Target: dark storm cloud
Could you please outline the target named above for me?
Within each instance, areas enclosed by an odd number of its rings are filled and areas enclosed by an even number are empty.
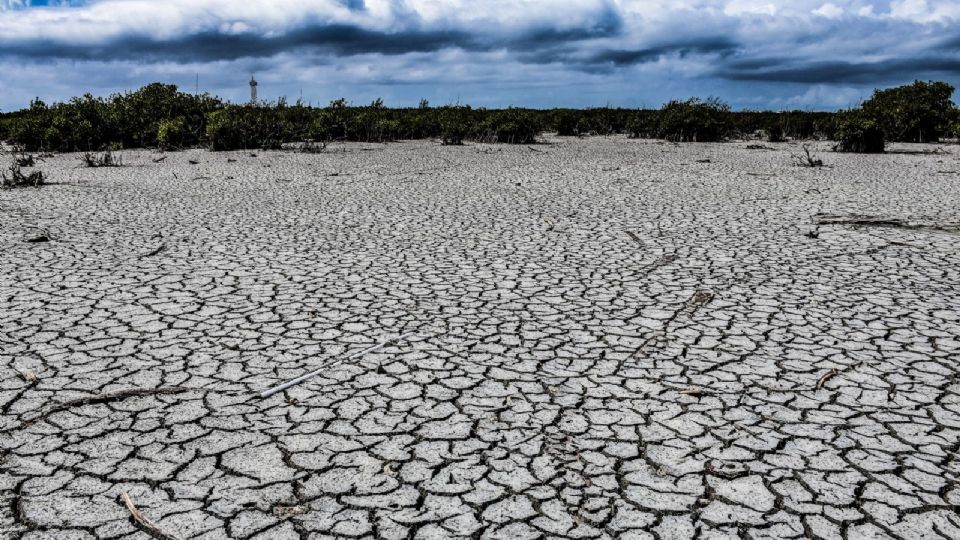
[[[424,25],[415,13],[400,10],[394,14],[395,30],[383,31],[348,23],[317,22],[304,24],[265,34],[252,31],[228,32],[213,30],[186,32],[160,39],[137,33],[122,34],[102,42],[86,43],[62,39],[26,38],[6,42],[0,37],[0,57],[41,60],[138,60],[146,62],[169,61],[183,63],[269,57],[284,52],[306,50],[340,56],[375,53],[393,55],[456,48],[468,51],[507,50],[520,53],[543,50],[594,39],[615,37],[621,33],[624,23],[622,16],[610,3],[603,3],[601,8],[590,14],[585,21],[572,27],[558,26],[554,23],[521,25],[519,29],[505,31],[497,27],[459,28],[442,25]],[[366,11],[365,0],[335,0],[352,11]]]
[[[374,53],[394,55],[416,52],[428,52],[450,47],[474,49],[481,45],[476,38],[464,32],[449,30],[412,30],[393,32],[383,32],[346,25],[326,25],[304,28],[273,37],[267,37],[251,33],[227,34],[216,32],[204,32],[161,41],[137,36],[120,38],[107,44],[95,45],[76,45],[40,40],[36,40],[5,46],[0,55],[8,57],[22,57],[40,59],[173,61],[188,62],[227,60],[273,56],[282,52],[308,48],[341,56]]]
[[[784,62],[782,58],[758,59],[735,62],[717,71],[716,75],[729,80],[801,83],[811,84],[822,83],[855,83],[859,84],[877,82],[898,81],[935,73],[955,75],[960,74],[960,58],[922,57],[902,58],[876,62],[854,62],[834,61],[810,62],[784,67]]]
[[[716,54],[722,56],[730,55],[741,46],[729,38],[721,37],[714,38],[693,38],[684,42],[668,43],[650,48],[634,49],[605,49],[592,54],[585,62],[591,64],[612,64],[616,66],[623,66],[654,61],[668,55],[677,55],[681,58],[691,54]]]
[[[504,49],[516,52],[536,51],[585,40],[616,36],[622,28],[622,19],[614,10],[606,10],[598,14],[593,24],[575,28],[534,27],[508,36],[498,36],[494,33],[472,33],[461,30],[439,29],[409,29],[387,32],[345,24],[317,24],[290,30],[275,36],[265,36],[250,32],[242,33],[202,32],[161,40],[136,35],[117,38],[107,43],[88,45],[40,39],[25,40],[5,45],[0,51],[2,57],[18,57],[42,60],[60,59],[81,60],[125,60],[195,62],[269,57],[283,52],[307,49],[342,56],[374,53],[395,55],[417,52],[430,52],[448,48],[457,48],[469,51],[486,51]],[[364,0],[342,0],[348,8],[364,10]]]
[[[592,73],[605,73],[617,68],[653,62],[665,57],[685,58],[690,55],[716,55],[724,58],[734,53],[742,46],[730,39],[722,37],[712,38],[692,38],[687,41],[678,41],[660,44],[649,47],[633,49],[617,49],[601,47],[596,50],[586,52],[581,48],[567,44],[545,49],[517,53],[517,60],[529,64],[561,64],[577,70]]]
[[[947,39],[940,44],[941,48],[945,50],[956,51],[960,51],[960,35],[957,35]]]

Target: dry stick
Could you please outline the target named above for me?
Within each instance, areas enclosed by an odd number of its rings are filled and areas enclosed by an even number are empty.
[[[821,389],[827,381],[836,376],[838,373],[836,369],[832,369],[827,372],[822,376],[821,376],[816,385],[817,390]]]
[[[164,530],[155,523],[142,514],[133,503],[129,496],[126,492],[121,492],[121,496],[126,507],[130,513],[133,519],[146,533],[155,538],[162,540],[182,540],[182,538]]]
[[[417,333],[415,331],[403,334],[395,338],[388,340],[382,342],[369,348],[359,351],[346,357],[321,367],[314,371],[308,373],[290,381],[266,390],[260,393],[260,398],[265,398],[289,388],[316,376],[333,367],[345,361],[362,356],[380,349],[391,343],[402,341],[404,339]]]
[[[624,231],[628,236],[638,244],[642,246],[644,245],[642,240],[640,239],[638,235],[631,231]]]
[[[170,395],[183,393],[193,391],[207,391],[200,388],[177,387],[159,387],[161,388],[143,389],[130,389],[79,398],[58,404],[33,419],[27,420],[22,423],[20,427],[27,427],[31,425],[44,420],[53,414],[64,411],[76,406],[81,406],[108,403],[121,400],[132,397],[142,397],[158,395]]]
[[[166,248],[165,244],[161,244],[160,246],[149,252],[142,255],[140,258],[152,257],[158,254]]]

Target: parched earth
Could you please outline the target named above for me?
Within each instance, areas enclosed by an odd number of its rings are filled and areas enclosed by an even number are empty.
[[[550,139],[543,145],[443,147],[434,142],[335,146],[320,154],[285,152],[124,152],[124,168],[82,169],[77,155],[57,155],[40,164],[55,185],[0,192],[0,537],[38,539],[129,538],[438,538],[960,538],[960,149],[913,145],[882,156],[849,156],[818,150],[824,169],[793,166],[799,145],[747,150],[746,143],[684,146],[620,138]],[[315,369],[320,376],[265,399],[260,392]],[[365,355],[345,357],[409,332],[413,334]],[[125,493],[148,521],[135,522],[120,493]]]

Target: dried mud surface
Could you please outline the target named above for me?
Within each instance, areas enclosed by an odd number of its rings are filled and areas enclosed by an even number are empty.
[[[960,247],[960,150],[932,154],[933,146],[910,146],[880,157],[820,153],[828,168],[794,167],[795,144],[750,151],[744,143],[681,146],[620,138],[552,139],[543,145],[443,147],[430,142],[337,146],[320,155],[285,152],[180,153],[123,152],[124,168],[83,169],[74,153],[48,158],[40,165],[54,185],[0,194],[0,539],[148,538],[149,527],[132,519],[121,492],[159,529],[180,538],[295,539],[345,538],[960,538]],[[327,365],[317,378],[265,399],[258,392]],[[361,358],[341,361],[344,356],[409,331],[416,334]]]

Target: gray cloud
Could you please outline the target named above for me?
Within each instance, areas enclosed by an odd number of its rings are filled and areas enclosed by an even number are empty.
[[[833,61],[811,62],[784,66],[784,60],[779,58],[759,59],[736,62],[717,71],[717,75],[723,78],[739,81],[758,81],[814,84],[821,83],[879,83],[891,81],[901,81],[932,74],[960,75],[960,58],[919,57],[917,58],[904,58],[873,62],[853,62]]]
[[[208,31],[160,41],[140,36],[122,37],[105,44],[89,45],[78,45],[42,40],[33,40],[5,46],[0,55],[8,57],[22,57],[40,59],[104,60],[129,60],[186,62],[211,61],[269,57],[282,52],[300,49],[310,49],[341,56],[375,53],[390,55],[434,51],[449,47],[476,49],[479,45],[476,37],[461,31],[447,30],[411,30],[392,32],[369,30],[355,26],[336,25],[313,26],[290,31],[278,36],[264,36],[252,33],[228,34]]]

